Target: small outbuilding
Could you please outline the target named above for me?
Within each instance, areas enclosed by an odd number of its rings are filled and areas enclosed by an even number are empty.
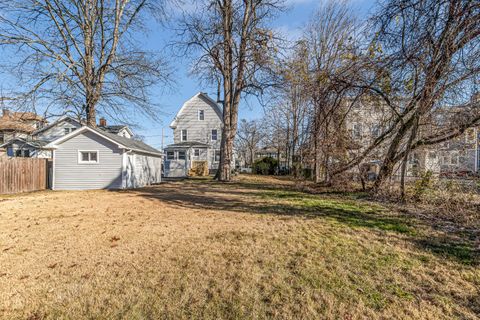
[[[49,143],[45,148],[52,150],[53,166],[52,171],[52,189],[57,190],[115,189],[137,188],[161,182],[161,168],[163,155],[160,151],[140,141],[114,134],[101,129],[83,126],[68,134]]]

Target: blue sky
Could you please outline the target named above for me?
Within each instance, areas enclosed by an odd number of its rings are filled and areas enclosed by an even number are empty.
[[[165,137],[165,144],[172,143],[172,131],[168,126],[178,110],[184,102],[199,91],[206,92],[215,98],[216,93],[216,89],[205,87],[200,85],[198,80],[188,75],[190,61],[186,60],[180,61],[180,60],[173,64],[176,84],[171,92],[155,95],[154,99],[160,106],[162,111],[161,122],[153,121],[146,119],[137,119],[141,128],[136,129],[136,132],[144,136],[147,143],[159,148],[161,144],[162,127],[164,127]],[[322,0],[287,0],[287,9],[273,22],[273,26],[290,39],[296,39],[301,33],[302,28],[306,23],[312,14],[320,4]],[[263,109],[253,101],[247,105],[243,101],[239,111],[239,118],[253,119],[262,117]],[[151,44],[158,44],[158,47],[153,46],[153,49],[160,49],[164,44],[168,43],[174,32],[167,30],[159,30],[159,33],[152,31],[146,40]],[[375,1],[363,0],[352,0],[351,4],[354,13],[360,18],[364,18],[373,7]],[[162,89],[155,90],[160,93]]]
[[[165,137],[164,144],[172,143],[172,131],[168,126],[184,102],[200,91],[205,92],[215,98],[217,89],[202,86],[197,79],[189,75],[190,66],[192,62],[185,59],[171,58],[166,57],[174,71],[173,76],[175,83],[173,87],[166,90],[160,86],[153,88],[152,93],[152,100],[155,104],[160,106],[160,120],[149,119],[142,116],[131,115],[132,122],[137,124],[133,131],[145,137],[145,142],[157,148],[161,148],[162,136],[162,128],[164,128]],[[289,39],[293,40],[299,37],[304,26],[323,0],[286,0],[286,9],[272,22],[272,26]],[[147,33],[139,37],[140,44],[149,50],[158,51],[164,51],[167,44],[171,43],[175,33],[169,26],[163,27],[152,23]],[[239,111],[239,118],[253,119],[262,117],[263,111],[255,99],[250,99],[247,105],[243,100]],[[350,0],[354,13],[360,18],[364,18],[374,5],[374,1],[366,0]],[[0,85],[10,82],[8,75],[4,75],[0,80]],[[172,20],[180,10],[176,8],[171,15]],[[185,0],[194,2],[196,0]],[[107,119],[111,123],[111,119]]]

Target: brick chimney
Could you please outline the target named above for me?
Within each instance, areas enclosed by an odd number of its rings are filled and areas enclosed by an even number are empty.
[[[10,113],[10,110],[9,110],[5,108],[1,111],[3,111],[3,117],[8,117]]]
[[[107,126],[107,122],[105,118],[103,117],[99,119],[99,126],[101,127],[105,127]]]

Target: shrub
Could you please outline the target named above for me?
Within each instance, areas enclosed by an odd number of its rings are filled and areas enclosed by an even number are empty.
[[[275,170],[278,164],[277,160],[271,157],[266,157],[261,159],[254,162],[253,167],[253,173],[257,174],[266,175],[271,175],[275,173]]]

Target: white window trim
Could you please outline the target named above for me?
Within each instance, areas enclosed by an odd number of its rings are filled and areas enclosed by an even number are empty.
[[[99,164],[100,162],[99,150],[78,150],[78,164],[87,164],[92,165]],[[93,162],[94,161],[83,161],[81,156],[82,152],[86,152],[93,153],[95,152],[97,155],[97,161]]]
[[[186,162],[187,158],[187,154],[186,150],[177,150],[176,153],[176,160],[185,160]],[[179,154],[181,153],[179,152],[184,152],[185,156],[185,158],[184,159],[180,159]]]
[[[211,141],[218,141],[218,129],[212,129],[211,130],[210,137]],[[216,139],[213,139],[213,131],[215,130],[216,132]]]
[[[182,142],[188,141],[188,130],[186,129],[181,129],[180,135],[182,136],[180,137]],[[186,139],[183,138],[183,131],[187,132],[186,133]]]
[[[218,163],[221,161],[217,160],[219,161],[217,161],[215,156],[217,151],[218,151],[219,155],[220,153],[219,160],[220,158],[221,157],[220,150],[213,150],[213,161],[214,163]]]
[[[450,154],[449,161],[450,159],[449,164],[451,165],[458,166],[460,163],[460,156],[458,151],[451,151]],[[453,163],[452,159],[456,157],[457,163]]]
[[[166,154],[166,160],[169,161],[176,160],[175,157],[176,159],[175,155],[175,151],[167,151]],[[168,154],[169,152],[173,152],[173,158],[171,159],[168,158]]]
[[[200,121],[204,121],[205,119],[205,110],[203,109],[198,109],[197,115],[197,119]],[[200,119],[200,113],[203,112],[203,119]]]

